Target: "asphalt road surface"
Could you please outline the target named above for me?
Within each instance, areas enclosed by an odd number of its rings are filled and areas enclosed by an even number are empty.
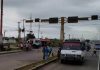
[[[63,64],[62,64],[58,61],[54,62],[43,67],[39,69],[36,70],[97,70],[98,64],[98,57],[94,56],[87,56],[85,63],[81,65],[77,62],[66,62]]]
[[[0,55],[0,70],[13,70],[17,68],[28,64],[42,60],[42,55],[43,57],[42,52],[42,48],[38,49],[35,49],[31,51],[26,52],[26,51],[16,53],[4,54]],[[54,51],[58,49],[56,48],[54,48]]]

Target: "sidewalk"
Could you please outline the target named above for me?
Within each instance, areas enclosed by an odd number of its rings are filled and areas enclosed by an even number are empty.
[[[11,51],[0,51],[0,55],[4,54],[15,53],[23,51],[21,50],[13,50]]]

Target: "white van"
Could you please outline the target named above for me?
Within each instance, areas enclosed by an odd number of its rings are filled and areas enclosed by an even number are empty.
[[[60,57],[61,63],[65,61],[65,60],[72,61],[80,61],[82,64],[84,61],[86,53],[85,46],[86,45],[84,45],[80,42],[64,42],[62,48],[61,46]]]

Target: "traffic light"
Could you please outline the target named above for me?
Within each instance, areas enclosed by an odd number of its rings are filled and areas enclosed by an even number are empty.
[[[41,19],[41,22],[49,22],[49,19]]]
[[[40,19],[39,18],[35,18],[35,22],[39,22]]]
[[[68,17],[67,21],[69,22],[67,23],[78,23],[78,16],[71,16],[73,17]]]
[[[49,18],[49,23],[58,23],[58,17],[53,17],[55,18]]]
[[[32,20],[27,20],[24,22],[28,23],[32,23],[34,21]]]
[[[25,28],[23,28],[22,31],[23,33],[25,30]]]
[[[91,20],[98,20],[98,15],[92,15],[91,18]]]
[[[27,40],[32,39],[36,38],[35,37],[34,34],[27,34]]]

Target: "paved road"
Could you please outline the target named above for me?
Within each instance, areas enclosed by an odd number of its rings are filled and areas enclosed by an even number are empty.
[[[98,57],[92,56],[88,56],[86,62],[82,65],[81,65],[78,63],[70,63],[68,62],[67,64],[67,62],[63,64],[61,64],[61,63],[57,61],[47,65],[37,70],[97,70],[98,62]]]
[[[23,51],[24,52],[13,53],[0,55],[0,70],[14,70],[14,69],[24,65],[29,64],[33,62],[38,62],[36,61],[42,60],[42,48],[40,49],[35,49],[32,51],[27,52]],[[56,47],[55,50],[57,50]]]

